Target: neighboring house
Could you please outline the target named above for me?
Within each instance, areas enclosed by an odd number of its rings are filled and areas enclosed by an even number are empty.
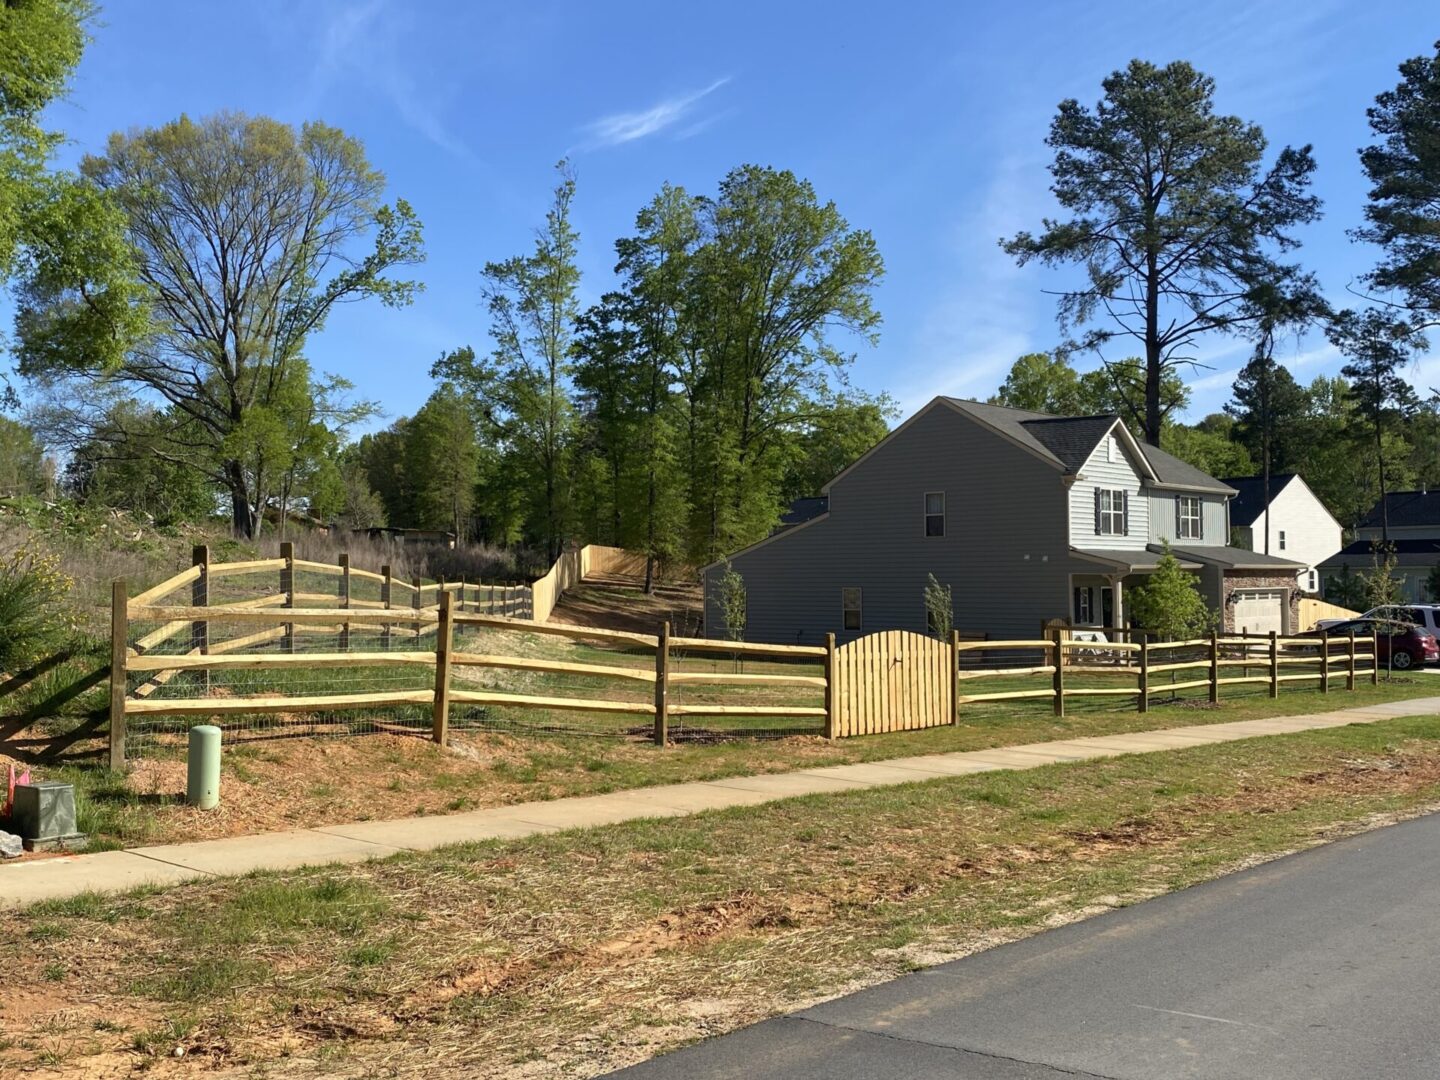
[[[1199,580],[1209,606],[1224,611],[1224,628],[1287,632],[1298,628],[1297,561],[1230,547],[1227,503],[1234,489],[1166,453],[1139,444],[1116,415],[1065,418],[943,397],[933,400],[828,484],[824,509],[731,556],[728,561],[747,584],[747,639],[783,643],[817,643],[830,631],[843,641],[883,629],[928,630],[923,592],[929,573],[952,588],[955,629],[1003,638],[1033,638],[1049,618],[1102,627],[1126,624],[1125,592],[1155,569],[1164,540]],[[725,634],[716,588],[723,561],[704,568],[707,634]]]
[[[1297,574],[1297,585],[1307,593],[1319,593],[1319,565],[1343,547],[1343,528],[1300,476],[1291,473],[1271,474],[1269,505],[1265,501],[1263,476],[1227,478],[1221,482],[1237,490],[1229,505],[1231,536],[1236,546],[1291,559],[1304,565]]]
[[[1373,548],[1387,533],[1396,558],[1395,576],[1401,580],[1402,599],[1408,602],[1432,602],[1440,599],[1432,595],[1428,583],[1429,574],[1440,562],[1440,492],[1407,491],[1390,493],[1386,496],[1384,509],[1389,512],[1382,518],[1382,505],[1378,502],[1356,529],[1352,542],[1320,565],[1322,585],[1347,572],[1354,574],[1371,568],[1374,564]],[[1388,516],[1388,529],[1383,523]]]

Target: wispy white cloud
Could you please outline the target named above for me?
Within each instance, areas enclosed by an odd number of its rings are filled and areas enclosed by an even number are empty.
[[[598,118],[582,127],[590,139],[590,145],[602,147],[620,145],[655,135],[671,128],[689,115],[697,104],[730,81],[728,76],[716,80],[704,88],[666,99],[640,111],[617,113]],[[702,130],[703,123],[689,125],[681,134],[685,138]]]
[[[308,100],[313,113],[328,93],[345,80],[356,80],[381,94],[409,129],[448,152],[472,163],[479,163],[479,158],[444,122],[438,103],[418,87],[405,68],[399,43],[405,35],[407,10],[391,6],[387,0],[368,0],[362,4],[343,4],[324,20],[319,36],[320,46],[310,77]]]

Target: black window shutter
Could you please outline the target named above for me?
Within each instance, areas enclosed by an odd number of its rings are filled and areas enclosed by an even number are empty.
[[[1184,497],[1177,495],[1175,502],[1175,534],[1177,539],[1184,538],[1183,529],[1183,517]]]
[[[1094,514],[1095,522],[1094,526],[1096,535],[1102,535],[1101,506],[1101,492],[1098,487],[1093,491],[1094,499]]]
[[[1122,535],[1129,536],[1129,514],[1128,491],[1122,491]]]

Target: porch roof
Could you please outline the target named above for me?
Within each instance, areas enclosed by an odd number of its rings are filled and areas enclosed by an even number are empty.
[[[1170,551],[1183,561],[1189,559],[1220,567],[1227,570],[1256,570],[1297,571],[1304,568],[1305,564],[1293,560],[1230,546],[1172,546]],[[1159,545],[1150,545],[1150,550],[1158,553],[1164,549]]]
[[[1158,566],[1160,555],[1158,550],[1143,549],[1133,550],[1109,549],[1086,549],[1071,547],[1071,554],[1077,558],[1101,564],[1116,573],[1144,573],[1153,572]],[[1201,569],[1201,563],[1188,561],[1177,554],[1182,568],[1189,570]]]

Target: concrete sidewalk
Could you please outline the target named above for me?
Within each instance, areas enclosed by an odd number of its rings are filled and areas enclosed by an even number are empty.
[[[512,838],[647,818],[670,817],[812,794],[824,794],[1000,770],[1012,770],[1126,754],[1151,752],[1440,712],[1440,697],[1425,697],[1303,716],[1241,721],[1029,744],[985,750],[888,759],[882,761],[636,789],[601,795],[520,804],[443,816],[374,821],[179,844],[153,846],[0,865],[0,909],[92,891],[121,891],[147,884],[168,885],[199,878],[381,858],[404,851],[422,851],[460,842]]]

